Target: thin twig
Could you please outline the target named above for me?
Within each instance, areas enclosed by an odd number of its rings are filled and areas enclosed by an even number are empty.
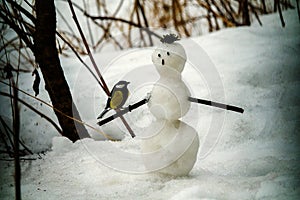
[[[2,44],[0,48],[0,52],[3,50],[7,51],[4,49],[10,45],[10,44],[14,43],[15,39],[16,40],[20,38],[17,36],[13,38],[8,41],[6,40],[2,34],[1,37],[0,35],[3,44]],[[6,58],[7,56],[5,52]],[[6,41],[3,40],[5,39]]]
[[[68,0],[69,6],[71,10],[73,17],[74,20],[81,36],[89,56],[92,63],[99,77],[102,84],[104,90],[108,97],[109,95],[110,97],[110,92],[105,81],[98,68],[92,54],[90,50],[83,32],[81,28],[78,20],[73,7],[72,2],[71,0]],[[132,130],[129,125],[123,117],[121,117],[122,120],[127,129],[130,133],[131,135],[134,134]]]
[[[254,14],[256,18],[260,25],[261,27],[262,25],[262,23],[259,17],[252,4],[249,2],[249,5],[251,10]]]
[[[87,41],[81,28],[78,20],[74,10],[73,5],[71,0],[67,0],[72,13],[72,16],[80,34],[86,49],[92,63],[99,77],[104,90],[107,95],[110,95],[110,92],[99,70],[93,57],[89,47]]]
[[[141,22],[139,14],[138,5],[137,7],[138,3],[138,0],[136,0],[135,3],[134,8],[136,15],[139,27],[140,26],[142,26],[141,23]],[[142,33],[142,30],[140,29],[139,28],[140,38],[144,43],[145,46],[146,44],[146,43],[144,39],[144,37]]]
[[[13,103],[12,107],[14,107],[13,111],[14,111],[13,115],[13,119],[14,139],[14,157],[15,163],[14,161],[15,167],[15,172],[14,176],[15,180],[15,199],[17,200],[21,200],[21,168],[20,163],[19,146],[20,126],[20,118],[18,104],[18,90],[16,89],[13,77],[11,77],[10,80],[11,84],[13,87],[13,96],[10,98],[13,98]]]
[[[278,9],[281,22],[283,28],[284,26],[285,28],[285,24],[284,19],[282,13],[281,7],[279,1],[280,0],[274,0],[277,1],[277,5]]]
[[[38,160],[36,158],[20,158],[20,161],[27,161]],[[6,161],[11,162],[9,161],[14,161],[14,159],[0,158],[1,161]]]
[[[8,139],[12,148],[14,148],[14,144],[12,138],[10,136],[9,132],[13,133],[13,132],[8,126],[2,118],[0,115],[0,120],[3,127],[5,131],[6,135],[6,136]]]
[[[10,142],[11,147],[14,148],[14,145],[12,140],[10,136],[11,135],[9,134],[14,135],[13,131],[10,128],[5,122],[1,116],[0,117],[0,121],[5,131],[6,135],[6,136]],[[24,149],[30,154],[34,154],[33,153],[24,143],[25,142],[20,141],[22,140],[20,138],[19,142]]]
[[[140,25],[131,21],[126,20],[121,18],[112,17],[102,16],[92,16],[87,13],[85,13],[85,17],[86,16],[94,20],[98,19],[101,20],[106,20],[119,21],[130,25],[136,27],[140,28],[145,31],[149,34],[150,34],[158,38],[159,39],[161,39],[161,36],[152,31],[148,30],[150,29],[146,27],[143,27]]]
[[[86,22],[89,34],[91,41],[92,46],[94,46],[94,40],[91,28],[89,19],[87,18],[86,17]],[[84,9],[87,11],[87,7],[86,2],[87,1],[83,0]]]
[[[263,13],[266,14],[267,14],[267,12],[265,0],[260,0],[262,1]]]
[[[7,130],[5,121],[3,120],[1,116],[0,117],[0,121],[7,136],[10,143],[10,147],[8,144],[5,138],[5,135],[3,134],[1,134],[1,138],[8,153],[11,158],[13,155],[11,151],[10,151],[12,146],[13,149],[13,142],[12,142],[10,137],[9,136],[8,130]]]
[[[79,60],[86,68],[92,75],[97,82],[101,87],[103,87],[102,85],[94,73],[90,68],[81,58],[78,54],[76,50],[73,47],[60,33],[56,31],[56,33],[59,37],[60,38],[69,46],[75,55]]]
[[[138,6],[141,11],[145,25],[146,28],[150,27],[149,26],[145,13],[144,7],[140,4],[139,0],[137,0],[137,2]],[[150,33],[148,32],[147,32],[149,37],[150,45],[153,46],[153,41]]]
[[[38,114],[43,118],[53,125],[53,126],[58,132],[59,133],[62,135],[63,133],[59,126],[50,118],[41,112],[36,109],[32,106],[23,100],[17,97],[17,100],[24,105],[33,111]],[[0,92],[0,96],[1,95],[9,97],[14,98],[13,96],[9,94],[4,92]]]
[[[34,16],[24,8],[20,5],[14,1],[10,0],[5,0],[8,2],[15,8],[26,16],[27,16],[34,24],[36,20]]]
[[[300,11],[299,4],[299,0],[296,1],[297,10],[299,21],[300,23]]]
[[[113,138],[103,132],[101,132],[97,129],[87,123],[75,118],[68,115],[64,113],[58,109],[54,107],[50,104],[41,99],[38,98],[26,92],[25,91],[18,88],[16,88],[17,90],[26,95],[44,104],[53,109],[64,116],[77,122],[88,127],[101,134],[106,138],[113,141],[115,141],[117,140]],[[0,83],[4,84],[5,85],[10,86],[7,83],[1,80],[0,79]]]
[[[18,61],[17,70],[16,85],[18,85],[19,78],[19,74],[21,59],[21,53],[22,45],[22,41],[19,37],[19,42],[20,46],[19,44],[20,48],[19,46],[18,57]]]
[[[32,51],[33,53],[34,51],[34,46],[32,42],[33,41],[31,41],[27,38],[26,33],[22,32],[22,31],[17,24],[10,20],[7,16],[11,15],[9,14],[11,13],[7,13],[3,14],[2,12],[0,12],[0,16],[18,35]]]
[[[121,1],[120,2],[118,6],[112,15],[113,16],[115,17],[120,10],[124,2],[123,0]]]
[[[75,33],[73,29],[68,22],[64,16],[57,7],[56,9],[59,15],[64,22],[68,28],[72,33],[74,36],[75,34]]]

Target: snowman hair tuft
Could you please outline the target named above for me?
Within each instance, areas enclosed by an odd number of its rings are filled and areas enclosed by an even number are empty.
[[[163,35],[163,39],[162,37],[160,41],[163,43],[166,43],[171,44],[175,42],[176,41],[180,40],[180,39],[177,35],[173,34],[166,34],[168,35]]]

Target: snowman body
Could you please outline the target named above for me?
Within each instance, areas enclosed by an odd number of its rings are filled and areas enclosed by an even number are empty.
[[[151,97],[148,104],[150,111],[157,119],[161,120],[166,119],[170,121],[179,119],[187,113],[190,107],[190,103],[186,100],[190,95],[189,90],[179,76],[174,77],[162,77],[155,83],[151,93]]]
[[[161,165],[159,169],[148,169],[151,170],[170,175],[179,176],[187,175],[193,167],[196,161],[199,144],[199,140],[197,132],[191,127],[185,123],[178,120],[187,113],[190,107],[190,103],[188,100],[190,93],[187,87],[181,77],[181,72],[183,71],[186,60],[186,56],[184,48],[178,43],[176,42],[171,44],[167,43],[163,43],[152,53],[152,60],[160,76],[159,80],[154,84],[148,104],[149,110],[157,120],[150,125],[147,129],[149,137],[142,142],[142,149],[143,153],[150,153],[164,151],[165,153],[159,157],[158,161],[148,160],[144,161],[146,168],[154,165],[149,162],[161,162]]]
[[[169,175],[176,176],[183,176],[187,175],[192,169],[195,163],[197,158],[197,154],[199,146],[199,140],[198,135],[194,128],[179,120],[170,121],[166,120],[158,120],[152,123],[147,129],[146,134],[151,136],[143,141],[141,148],[143,153],[148,154],[155,154],[149,159],[143,159],[145,167],[148,172],[156,172]],[[157,131],[157,133],[153,134],[153,130]]]

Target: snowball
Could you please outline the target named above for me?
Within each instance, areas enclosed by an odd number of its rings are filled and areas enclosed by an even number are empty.
[[[164,174],[176,176],[183,176],[188,174],[191,170],[196,162],[199,145],[199,140],[197,132],[191,127],[185,123],[178,120],[170,122],[171,121],[163,121],[165,122],[159,121],[151,124],[147,130],[148,134],[148,138],[143,141],[141,147],[143,153],[152,155],[144,158],[147,158],[144,160],[145,166],[149,171],[156,171]],[[157,131],[156,132],[150,132],[152,131]]]
[[[152,89],[150,101],[148,102],[148,106],[151,113],[158,119],[176,120],[184,116],[188,111],[190,107],[190,103],[188,100],[190,93],[187,87],[181,79],[177,79],[172,77],[161,77]]]
[[[154,64],[158,72],[161,73],[162,71],[166,66],[171,68],[175,70],[180,73],[183,71],[186,60],[186,54],[184,49],[181,44],[180,44],[176,42],[171,44],[163,43],[156,49],[155,50],[152,55],[152,61]]]

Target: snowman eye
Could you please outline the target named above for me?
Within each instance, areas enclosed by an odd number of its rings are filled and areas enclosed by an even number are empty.
[[[161,54],[158,54],[158,57],[161,57]]]
[[[168,57],[170,54],[168,51],[167,53]]]

